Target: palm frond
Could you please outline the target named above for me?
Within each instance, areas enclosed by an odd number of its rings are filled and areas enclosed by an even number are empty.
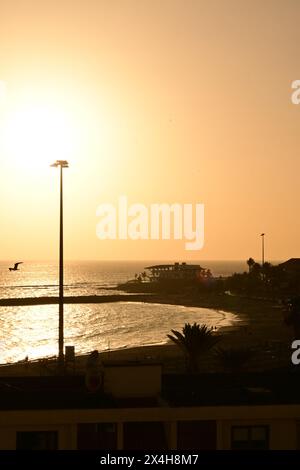
[[[168,334],[167,337],[183,350],[189,358],[189,362],[193,369],[197,368],[197,365],[202,354],[216,345],[220,340],[220,336],[216,336],[213,332],[213,328],[206,325],[201,325],[196,323],[192,324],[186,323],[182,329],[182,333],[176,330],[171,330],[173,335]]]

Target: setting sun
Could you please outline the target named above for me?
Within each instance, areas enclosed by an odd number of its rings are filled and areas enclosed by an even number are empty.
[[[44,167],[54,159],[59,158],[68,158],[74,147],[75,134],[70,116],[63,110],[50,104],[39,103],[21,106],[8,113],[6,124],[6,131],[5,144],[7,153],[10,157],[15,165],[31,168]]]
[[[6,87],[6,83],[2,80],[0,80],[0,104],[1,104],[5,101],[7,92]]]

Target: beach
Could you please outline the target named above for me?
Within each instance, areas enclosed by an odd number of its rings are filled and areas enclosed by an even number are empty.
[[[220,294],[191,295],[173,294],[123,294],[125,295],[65,297],[65,303],[83,304],[88,303],[118,302],[126,300],[133,302],[139,302],[200,307],[236,313],[238,320],[233,326],[221,327],[216,334],[221,336],[220,346],[225,347],[245,347],[253,350],[256,355],[256,368],[276,368],[288,365],[292,335],[292,330],[284,325],[282,309],[278,303],[268,299],[254,299]],[[139,347],[129,347],[112,350],[99,350],[101,359],[105,365],[109,365],[141,362],[152,362],[161,363],[167,372],[181,371],[185,368],[183,352],[172,342],[164,344],[146,345]],[[0,370],[0,375],[41,375],[54,373],[55,365],[55,358],[51,357],[30,361],[20,361],[16,363],[1,365]],[[41,305],[58,302],[58,298],[2,299],[1,302],[11,305]],[[76,355],[75,363],[69,364],[69,372],[79,374],[84,372],[87,354]],[[203,362],[203,370],[213,370],[217,367],[209,353],[207,358]]]

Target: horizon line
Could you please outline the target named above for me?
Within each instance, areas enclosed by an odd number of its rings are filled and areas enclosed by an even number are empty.
[[[244,262],[246,263],[249,258],[224,259],[217,258],[215,259],[203,259],[183,260],[180,258],[176,258],[172,259],[168,258],[156,258],[134,259],[83,259],[67,258],[63,261],[68,262],[147,262],[152,261],[175,262],[184,262],[188,263],[203,262]],[[24,258],[24,263],[29,262],[53,262],[57,263],[59,259],[50,259],[42,258],[38,259],[32,258],[28,259]],[[13,263],[15,259],[10,259],[6,259],[0,260],[0,263]],[[283,261],[283,259],[277,259],[273,258],[268,260],[267,262],[274,262]],[[287,259],[297,258],[297,256],[296,256]],[[260,262],[261,260],[257,261]]]

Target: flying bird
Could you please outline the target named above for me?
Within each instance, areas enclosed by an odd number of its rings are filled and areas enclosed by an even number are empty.
[[[13,268],[12,269],[10,266],[9,271],[14,271],[18,270],[18,265],[24,263],[22,262],[18,262],[16,263],[15,263]]]

